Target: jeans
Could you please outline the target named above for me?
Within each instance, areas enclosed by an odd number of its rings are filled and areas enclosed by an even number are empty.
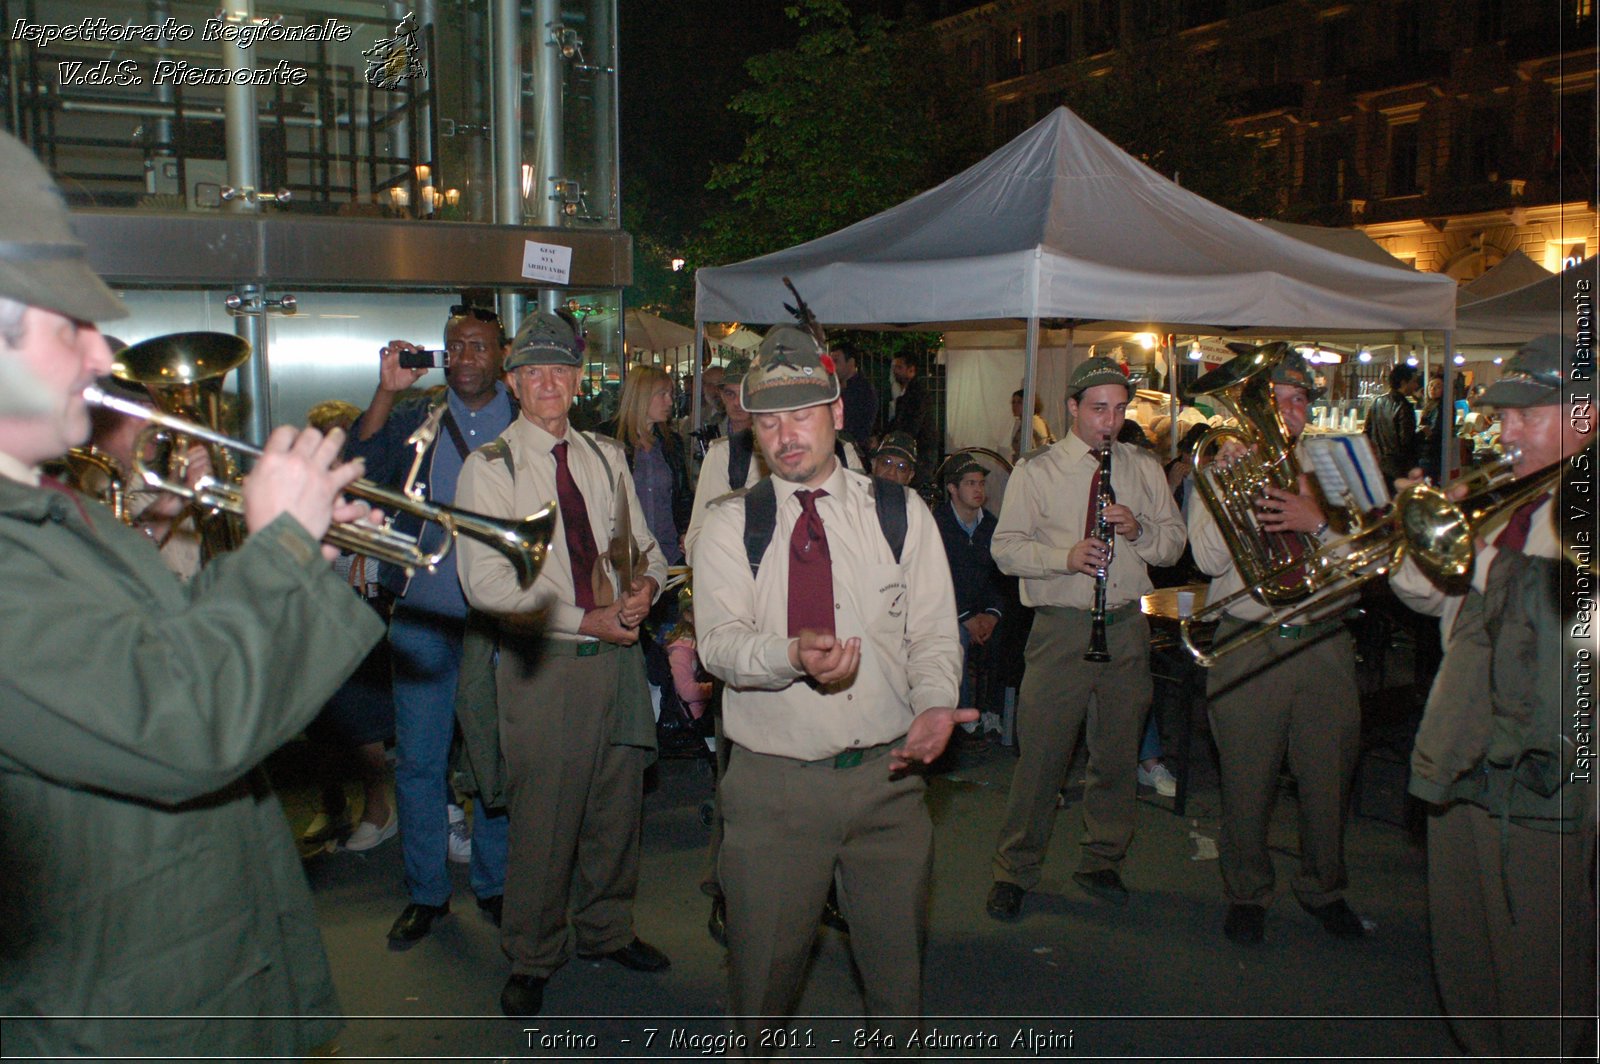
[[[462,620],[409,611],[401,603],[394,612],[389,633],[393,660],[396,743],[395,786],[407,889],[413,902],[436,906],[445,904],[452,892],[448,867],[448,762],[456,722],[454,704],[462,645]],[[507,816],[490,816],[481,804],[475,809],[470,876],[472,891],[481,899],[503,894],[507,851]]]

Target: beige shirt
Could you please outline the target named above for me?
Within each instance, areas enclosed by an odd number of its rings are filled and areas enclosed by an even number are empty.
[[[577,633],[586,612],[577,605],[564,526],[558,518],[545,562],[533,584],[526,590],[519,588],[511,563],[495,549],[464,536],[457,539],[459,577],[468,602],[480,610],[499,616],[543,613],[544,632],[550,638],[580,641],[594,641]],[[525,418],[520,417],[500,435],[510,444],[515,470],[480,449],[469,455],[462,469],[454,504],[458,507],[496,517],[525,517],[557,502],[556,465],[552,449],[560,440]],[[603,556],[611,538],[616,489],[619,481],[628,496],[633,540],[638,550],[648,552],[647,574],[656,580],[658,591],[665,583],[667,564],[646,524],[621,444],[606,437],[569,430],[568,465],[584,500],[597,549]],[[610,472],[587,441],[593,441],[605,454]]]
[[[1198,568],[1212,578],[1206,597],[1206,606],[1211,607],[1244,590],[1245,582],[1231,555],[1222,532],[1196,485],[1189,505],[1187,518],[1190,549]],[[1287,618],[1256,600],[1253,596],[1242,596],[1224,610],[1227,615],[1241,621],[1260,622],[1276,619],[1274,623],[1309,624],[1325,619],[1355,604],[1355,597],[1347,594],[1324,594],[1320,601],[1315,596],[1297,605],[1297,614]],[[1330,528],[1320,538],[1321,543],[1330,544],[1339,541],[1341,535]],[[1315,601],[1316,609],[1306,609],[1307,603]]]
[[[907,537],[898,566],[880,528],[868,477],[836,466],[816,504],[825,526],[832,563],[837,635],[862,638],[860,669],[848,683],[821,691],[790,666],[787,605],[789,542],[802,507],[794,495],[800,486],[774,477],[777,505],[774,531],[757,576],[752,577],[744,545],[744,495],[725,496],[710,505],[697,551],[694,594],[699,654],[708,671],[725,680],[724,725],[727,736],[749,750],[803,760],[817,760],[851,749],[889,742],[905,734],[915,715],[931,707],[955,706],[959,687],[961,654],[953,589],[941,538],[928,508],[907,503]]]
[[[1097,454],[1073,432],[1045,451],[1018,464],[1010,477],[992,543],[992,554],[1002,572],[1021,577],[1021,601],[1028,606],[1061,606],[1089,610],[1094,604],[1096,578],[1067,570],[1071,548],[1083,540],[1089,508],[1088,493],[1098,465]],[[1181,556],[1185,540],[1184,524],[1157,458],[1135,445],[1114,442],[1112,458],[1112,484],[1117,502],[1131,509],[1143,530],[1135,543],[1117,534],[1107,582],[1107,608],[1124,606],[1152,590],[1146,565],[1170,565]]]
[[[36,487],[40,486],[40,474],[38,468],[30,467],[8,454],[0,451],[0,475],[17,482]]]
[[[725,437],[712,441],[701,464],[689,525],[684,537],[685,555],[688,564],[693,566],[695,546],[704,525],[707,507],[715,500],[732,490],[728,477],[729,440]],[[763,455],[758,445],[753,448],[750,469],[746,477],[746,486],[752,485],[761,477],[768,475],[768,469]]]

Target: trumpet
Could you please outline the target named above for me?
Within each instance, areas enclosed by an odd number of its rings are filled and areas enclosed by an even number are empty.
[[[133,516],[128,509],[123,473],[115,459],[94,445],[71,448],[64,457],[63,463],[67,481],[81,492],[107,505],[117,520],[125,524],[132,524]]]
[[[543,564],[556,520],[556,505],[553,501],[535,514],[521,519],[499,519],[427,500],[418,494],[388,488],[364,479],[347,486],[346,493],[378,505],[391,515],[402,512],[439,524],[446,534],[441,545],[432,551],[422,549],[416,540],[395,531],[389,523],[379,526],[355,522],[333,524],[323,539],[325,543],[396,565],[410,574],[419,569],[434,571],[462,534],[492,547],[510,560],[520,587],[530,587]],[[148,421],[150,425],[245,456],[261,456],[262,450],[200,424],[108,394],[94,385],[82,393],[88,403]],[[241,517],[244,512],[244,496],[239,482],[214,476],[201,477],[193,487],[149,466],[142,455],[136,456],[133,475],[151,487],[187,498],[197,505]]]
[[[1321,546],[1316,554],[1321,592],[1314,599],[1278,611],[1258,625],[1208,649],[1199,645],[1193,628],[1217,621],[1230,605],[1247,597],[1263,602],[1265,589],[1275,585],[1304,559],[1264,575],[1260,581],[1216,602],[1181,622],[1182,641],[1201,667],[1209,667],[1221,658],[1275,631],[1275,626],[1318,619],[1313,615],[1373,578],[1385,575],[1408,556],[1432,579],[1442,584],[1457,581],[1471,571],[1476,558],[1475,541],[1478,531],[1557,486],[1567,462],[1556,462],[1517,480],[1512,469],[1521,456],[1514,449],[1464,477],[1456,486],[1466,488],[1469,496],[1453,503],[1443,490],[1423,482],[1401,492],[1383,519],[1352,535]]]

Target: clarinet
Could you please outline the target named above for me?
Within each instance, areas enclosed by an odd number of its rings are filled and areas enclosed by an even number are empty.
[[[1095,501],[1095,520],[1094,535],[1108,546],[1105,560],[1096,571],[1095,597],[1091,614],[1092,626],[1090,646],[1083,659],[1088,662],[1105,663],[1111,660],[1107,645],[1106,620],[1106,603],[1109,565],[1112,559],[1115,531],[1105,517],[1106,508],[1116,502],[1111,482],[1112,464],[1112,443],[1107,439],[1099,453],[1099,486]]]

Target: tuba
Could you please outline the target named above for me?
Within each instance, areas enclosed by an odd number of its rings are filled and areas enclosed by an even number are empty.
[[[219,432],[222,427],[222,386],[227,374],[250,359],[250,344],[235,335],[216,332],[184,332],[155,337],[124,349],[113,364],[113,376],[145,387],[161,411]],[[238,516],[216,508],[195,506],[194,519],[201,538],[202,562],[239,548],[245,533]],[[182,483],[186,474],[186,455],[193,438],[152,425],[142,433],[134,451],[141,454],[156,444],[167,444],[170,479]],[[214,477],[223,482],[237,482],[242,475],[232,450],[207,443]]]
[[[1230,345],[1240,356],[1200,378],[1191,394],[1211,394],[1233,407],[1240,426],[1217,428],[1201,439],[1194,451],[1197,468],[1223,442],[1235,438],[1253,450],[1234,462],[1214,462],[1194,474],[1202,498],[1218,524],[1246,587],[1181,621],[1182,640],[1200,665],[1206,666],[1275,630],[1272,626],[1322,619],[1347,595],[1410,557],[1434,581],[1445,586],[1471,572],[1476,556],[1476,538],[1520,506],[1558,488],[1566,471],[1593,468],[1593,453],[1553,464],[1516,479],[1514,467],[1521,455],[1513,451],[1467,475],[1446,491],[1423,483],[1410,486],[1384,511],[1367,514],[1322,503],[1323,511],[1342,537],[1326,544],[1305,533],[1264,533],[1255,517],[1255,503],[1268,483],[1296,492],[1301,475],[1268,382],[1270,372],[1289,345],[1276,342],[1260,346]],[[1196,633],[1220,618],[1232,604],[1248,596],[1273,612],[1264,622],[1222,643],[1201,646]],[[1459,502],[1449,496],[1465,490]]]
[[[1302,472],[1275,400],[1269,373],[1290,348],[1286,342],[1229,345],[1239,356],[1198,378],[1190,395],[1209,395],[1229,409],[1237,425],[1224,425],[1207,433],[1194,447],[1195,482],[1202,499],[1214,517],[1243,580],[1260,604],[1273,607],[1299,602],[1315,594],[1326,582],[1317,538],[1305,532],[1266,532],[1260,526],[1255,507],[1269,486],[1298,493]],[[1212,460],[1223,445],[1231,440],[1242,444],[1248,453],[1232,461]],[[1350,530],[1350,517],[1323,504],[1332,524],[1342,532]]]

